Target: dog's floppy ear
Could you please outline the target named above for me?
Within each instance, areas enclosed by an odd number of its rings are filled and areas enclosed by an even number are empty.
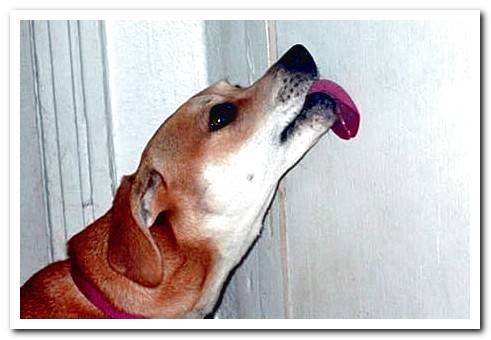
[[[165,183],[160,174],[152,170],[146,170],[137,173],[136,175],[124,177],[115,197],[112,210],[112,222],[109,233],[108,248],[108,259],[112,268],[135,282],[148,287],[155,287],[162,281],[163,275],[162,258],[159,250],[148,229],[155,220],[159,213],[165,209]]]

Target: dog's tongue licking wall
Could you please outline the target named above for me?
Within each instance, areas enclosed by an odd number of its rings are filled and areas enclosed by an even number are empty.
[[[313,83],[309,89],[308,93],[320,92],[329,95],[336,103],[336,114],[338,119],[330,129],[338,136],[343,139],[350,139],[355,137],[359,127],[360,119],[360,115],[353,101],[344,89],[335,83],[329,80],[321,79]]]

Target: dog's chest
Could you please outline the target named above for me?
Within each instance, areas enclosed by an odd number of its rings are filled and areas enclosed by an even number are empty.
[[[213,219],[215,227],[205,228],[208,234],[214,241],[218,250],[218,258],[211,271],[202,297],[197,305],[197,311],[193,312],[191,317],[198,317],[206,315],[212,311],[221,293],[224,283],[231,272],[235,267],[239,263],[260,233],[263,219],[271,200],[274,195],[274,190],[271,190],[266,199],[262,200],[261,205],[252,209],[248,210],[248,213],[234,219],[229,220],[228,224],[219,224],[220,218]],[[226,225],[226,227],[216,227],[219,225]]]

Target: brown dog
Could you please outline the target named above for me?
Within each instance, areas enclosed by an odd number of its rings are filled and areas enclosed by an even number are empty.
[[[295,45],[254,84],[247,88],[234,87],[223,80],[190,98],[159,128],[146,147],[136,173],[123,178],[112,207],[107,213],[71,239],[68,245],[70,259],[49,265],[33,276],[21,289],[21,318],[163,318],[202,317],[213,310],[227,276],[244,255],[260,231],[265,213],[274,195],[279,180],[316,142],[336,121],[336,99],[323,93],[308,94],[309,89],[318,77],[317,66],[309,53],[302,45]]]

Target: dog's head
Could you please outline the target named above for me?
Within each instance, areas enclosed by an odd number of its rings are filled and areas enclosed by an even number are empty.
[[[112,266],[137,282],[150,286],[157,284],[162,276],[159,251],[147,229],[163,217],[166,227],[172,228],[177,242],[183,243],[206,239],[214,243],[221,253],[240,259],[258,233],[265,212],[273,196],[279,180],[318,140],[337,120],[335,98],[324,93],[309,93],[309,89],[318,76],[318,69],[310,53],[302,45],[296,45],[283,55],[262,77],[249,87],[243,88],[221,81],[196,94],[185,103],[159,128],[146,147],[136,174],[124,179],[116,197],[114,211],[124,209],[125,213],[119,212],[114,219],[109,246],[109,258]]]

